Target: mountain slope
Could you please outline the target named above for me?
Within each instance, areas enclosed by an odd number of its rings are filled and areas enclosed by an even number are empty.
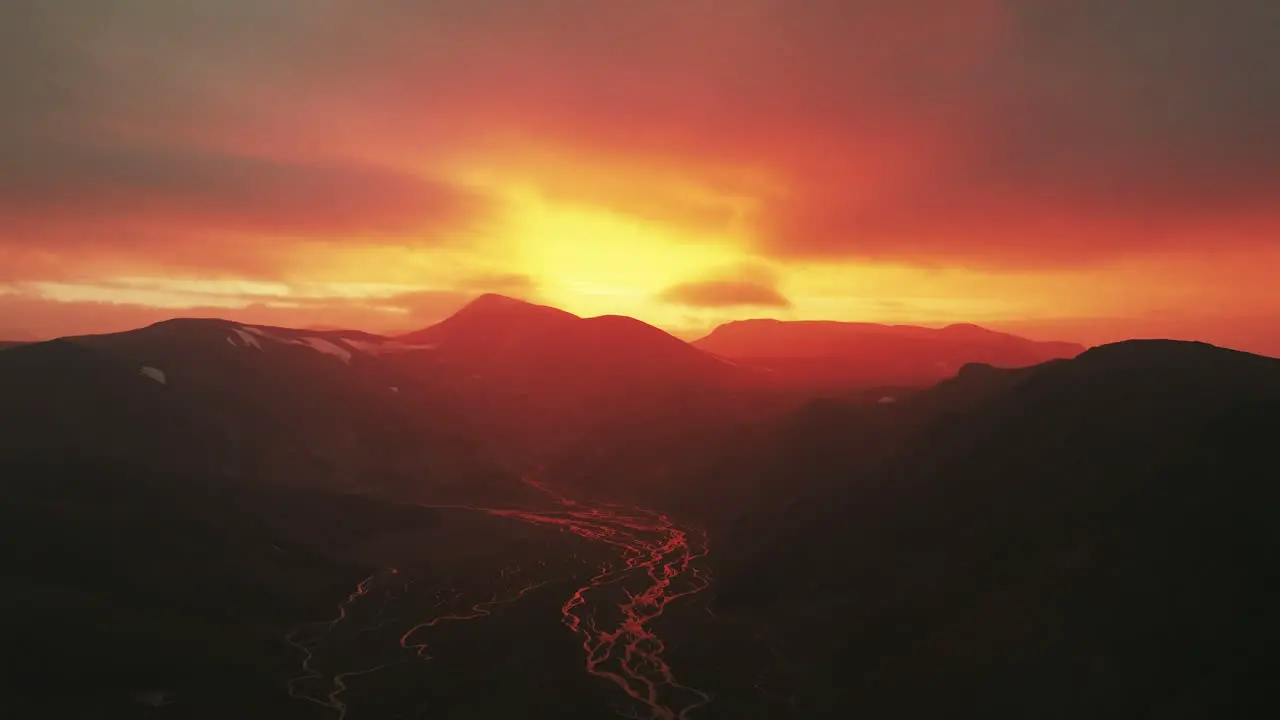
[[[77,337],[11,349],[0,356],[0,401],[15,429],[9,436],[15,448],[70,442],[74,429],[81,444],[64,452],[165,460],[164,472],[181,475],[196,468],[243,481],[382,492],[404,499],[428,495],[435,500],[526,492],[511,477],[536,463],[558,462],[597,448],[652,443],[657,427],[678,439],[681,427],[719,422],[740,409],[742,389],[758,382],[758,375],[721,361],[656,328],[630,318],[611,316],[583,319],[555,309],[488,294],[445,321],[421,332],[395,339],[355,332],[261,327],[214,319],[175,319],[129,332]]]
[[[449,385],[458,406],[466,408],[471,426],[482,426],[496,453],[527,461],[547,462],[553,457],[589,451],[603,443],[646,433],[662,423],[709,421],[734,406],[737,396],[762,384],[762,374],[722,361],[657,328],[624,316],[583,318],[558,310],[496,295],[484,295],[438,325],[398,338],[401,342],[427,344],[433,348],[432,357],[453,380]]]
[[[792,681],[809,689],[808,711],[819,715],[850,700],[863,710],[900,716],[1009,717],[1191,717],[1264,716],[1275,710],[1262,658],[1280,637],[1280,626],[1269,609],[1279,599],[1280,575],[1271,559],[1280,546],[1273,518],[1280,490],[1261,469],[1272,465],[1269,435],[1280,423],[1280,361],[1198,344],[1134,341],[1092,349],[1075,359],[1012,372],[975,368],[904,406],[877,409],[902,421],[895,451],[869,465],[856,465],[839,443],[859,426],[840,415],[826,418],[826,440],[804,437],[773,451],[821,487],[813,496],[776,513],[765,510],[746,520],[735,543],[749,556],[725,569],[721,611],[793,618],[776,628],[778,642],[809,661],[794,664]]]
[[[430,345],[441,360],[493,378],[545,382],[550,378],[564,382],[584,371],[597,383],[607,376],[620,383],[657,375],[665,379],[715,380],[718,376],[738,375],[728,366],[662,330],[629,317],[603,316],[584,319],[558,309],[491,294],[482,296],[437,325],[398,338],[401,342]],[[571,384],[563,389],[575,390]]]
[[[272,485],[376,491],[411,497],[417,492],[483,494],[496,476],[479,457],[479,447],[450,404],[446,377],[431,371],[430,350],[362,333],[325,333],[247,326],[220,320],[173,320],[130,332],[70,338],[0,352],[0,402],[17,455],[33,455],[38,445],[61,444],[67,452],[120,457],[175,475],[218,473],[232,480]]]
[[[573,324],[581,318],[568,312],[548,306],[539,305],[501,295],[491,293],[479,296],[445,320],[424,329],[403,335],[397,339],[405,342],[447,345],[450,352],[461,354],[488,354],[500,352],[549,330]]]
[[[422,368],[430,352],[359,333],[318,333],[204,320],[176,320],[129,332],[36,343],[0,351],[0,555],[13,589],[0,598],[0,629],[9,640],[0,654],[9,675],[7,706],[33,717],[152,717],[139,695],[159,690],[176,701],[161,712],[197,717],[315,717],[316,706],[289,697],[287,681],[299,675],[300,651],[288,641],[291,630],[310,621],[325,620],[361,580],[385,568],[388,555],[429,579],[455,561],[434,513],[403,502],[532,503],[523,484],[485,464]]]

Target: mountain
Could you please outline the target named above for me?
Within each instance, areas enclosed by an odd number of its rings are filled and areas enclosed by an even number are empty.
[[[400,717],[427,706],[442,717],[479,718],[530,713],[570,719],[616,715],[740,720],[864,716],[993,718],[1266,717],[1276,714],[1267,659],[1280,636],[1272,608],[1280,601],[1272,438],[1280,422],[1280,361],[1192,342],[1129,341],[1077,352],[970,327],[874,329],[805,331],[793,357],[840,365],[851,347],[904,348],[903,373],[834,374],[806,384],[690,344],[629,317],[586,318],[500,296],[483,296],[440,324],[400,337],[181,318],[122,333],[67,338],[0,349],[0,557],[13,590],[0,597],[0,663],[11,670],[7,705],[32,716],[85,717]],[[917,374],[941,347],[956,370],[933,384]],[[910,380],[914,387],[882,388],[885,379]]]
[[[63,449],[48,448],[43,454],[85,453],[128,457],[131,462],[178,475],[218,475],[244,482],[357,490],[430,488],[447,496],[446,484],[472,482],[489,471],[478,457],[480,450],[451,407],[444,379],[430,373],[430,350],[394,340],[357,332],[314,332],[244,325],[223,320],[177,319],[122,333],[76,337],[28,345],[0,352],[0,407],[16,457],[39,455],[33,448],[59,442]],[[457,492],[472,493],[477,489],[468,485]]]
[[[497,480],[539,461],[555,462],[624,436],[644,444],[660,433],[670,438],[689,424],[719,422],[737,412],[758,374],[719,360],[662,331],[634,319],[615,316],[587,318],[497,295],[484,295],[438,325],[394,339],[355,331],[304,330],[250,325],[215,319],[175,319],[127,332],[75,337],[18,347],[0,354],[0,408],[11,422],[10,443],[16,449],[55,442],[76,446],[44,453],[77,452],[125,456],[151,467],[181,474],[213,471],[241,481],[365,491],[385,490],[400,498],[428,488],[437,501],[451,493],[480,498],[478,476],[486,476],[499,494],[519,491]]]
[[[457,402],[470,410],[473,424],[483,425],[503,451],[527,458],[535,454],[544,460],[599,444],[599,435],[618,436],[648,432],[665,423],[680,426],[737,411],[742,396],[767,382],[764,374],[723,361],[659,329],[632,318],[612,315],[584,318],[553,308],[491,294],[480,297],[441,323],[397,338],[400,342],[431,346],[433,359],[454,378],[452,388],[462,399]]]
[[[490,293],[478,297],[446,319],[427,328],[401,336],[400,340],[407,342],[441,344],[447,341],[454,351],[487,354],[497,352],[556,328],[574,324],[581,319],[577,316],[562,310],[496,294]]]
[[[440,547],[437,514],[372,495],[484,498],[496,486],[520,488],[513,479],[487,475],[419,408],[429,395],[416,395],[411,384],[393,394],[378,354],[403,351],[402,345],[362,335],[318,336],[220,321],[176,320],[130,332],[29,344],[0,352],[0,555],[12,588],[0,601],[0,630],[9,640],[0,651],[0,664],[13,669],[6,684],[8,706],[31,717],[152,717],[148,702],[157,695],[184,716],[314,717],[313,710],[284,693],[288,673],[298,673],[298,651],[286,638],[299,621],[330,617],[338,600],[385,564],[363,547],[423,535],[411,543],[424,558]]]
[[[984,363],[999,367],[1025,367],[1056,358],[1074,357],[1085,349],[1072,343],[1034,341],[968,324],[958,324],[939,329],[919,327],[824,321],[785,321],[758,319],[726,323],[692,344],[702,350],[752,366],[764,368],[792,383],[821,387],[862,387],[878,385],[915,385],[933,382],[952,376],[966,363]]]
[[[561,717],[597,717],[618,690],[583,671],[582,641],[560,623],[565,602],[612,562],[642,582],[671,553],[663,587],[672,581],[689,532],[656,511],[620,509],[569,499],[513,472],[530,471],[490,428],[522,429],[515,439],[539,438],[563,452],[641,430],[648,421],[698,410],[699,383],[716,384],[732,368],[643,323],[624,318],[576,319],[491,355],[460,340],[492,318],[474,307],[445,326],[452,335],[428,343],[343,331],[294,330],[215,320],[177,319],[122,333],[66,338],[0,351],[0,559],[15,590],[0,599],[0,631],[13,640],[0,654],[18,688],[7,695],[8,706],[35,716],[131,718],[172,711],[188,717],[307,717],[342,710],[344,687],[368,671],[399,680],[387,697],[362,696],[391,715],[428,704],[456,717],[492,717],[530,708]],[[432,654],[456,658],[441,670],[403,638],[438,614],[455,623],[487,616],[529,593],[531,600],[466,634],[426,633]],[[478,673],[503,679],[502,694],[465,692]],[[498,322],[482,332],[517,335],[525,325]],[[512,638],[534,652],[522,660],[512,657]],[[91,677],[66,679],[70,668],[92,668]],[[483,668],[455,662],[474,653]],[[64,677],[55,696],[42,689]],[[503,658],[496,677],[488,658]],[[569,522],[566,507],[586,518]]]
[[[710,356],[662,330],[632,318],[620,316],[579,317],[565,311],[494,294],[483,295],[437,325],[397,338],[402,342],[429,345],[443,362],[465,367],[498,381],[524,381],[542,384],[563,383],[556,390],[576,391],[577,383],[626,383],[655,379],[676,382],[714,382],[744,375],[731,365]]]
[[[773,638],[793,660],[790,680],[807,689],[801,711],[815,715],[850,702],[875,716],[1035,717],[1221,717],[1271,714],[1275,707],[1264,659],[1280,635],[1272,607],[1280,598],[1280,573],[1271,561],[1280,544],[1274,520],[1280,489],[1261,468],[1271,466],[1270,429],[1280,426],[1280,361],[1195,343],[1136,341],[1096,347],[1076,357],[1017,371],[970,365],[960,376],[899,404],[810,414],[790,432],[722,471],[740,485],[782,471],[807,480],[809,492],[777,493],[787,504],[760,505],[723,538],[735,556],[722,567],[717,612],[740,617],[785,618],[772,626]],[[878,440],[866,434],[870,425],[883,430]]]

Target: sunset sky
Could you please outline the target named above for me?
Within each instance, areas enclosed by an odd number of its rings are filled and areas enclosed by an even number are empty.
[[[7,0],[0,16],[0,340],[126,329],[172,316],[213,315],[266,324],[408,331],[434,322],[482,291],[516,295],[583,314],[627,313],[687,337],[727,319],[765,316],[930,324],[973,322],[1042,338],[1093,343],[1133,336],[1189,337],[1280,356],[1280,5],[1269,0],[325,0]]]

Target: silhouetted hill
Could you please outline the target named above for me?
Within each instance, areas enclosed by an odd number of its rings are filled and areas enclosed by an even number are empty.
[[[77,337],[13,349],[19,353],[0,362],[0,391],[13,387],[5,399],[14,428],[11,444],[67,442],[74,427],[82,450],[166,462],[170,471],[211,470],[245,481],[386,492],[402,498],[429,490],[438,501],[452,493],[482,497],[477,477],[572,455],[588,447],[649,443],[657,433],[669,438],[687,424],[721,422],[741,408],[740,389],[757,381],[758,375],[719,360],[658,329],[631,318],[612,316],[583,319],[562,311],[488,294],[432,328],[396,339],[352,331],[301,330],[251,325],[216,319],[175,319],[127,332]]]
[[[977,362],[1002,367],[1021,367],[1078,354],[1085,348],[1071,343],[1039,342],[966,324],[956,324],[941,329],[827,321],[785,321],[758,319],[726,323],[693,344],[700,349],[747,364],[769,369],[782,379],[798,384],[829,387],[928,383],[954,375],[964,364]]]
[[[30,344],[0,351],[0,557],[13,590],[0,599],[1,664],[10,669],[6,706],[25,716],[129,718],[153,716],[133,695],[155,689],[176,695],[179,715],[313,718],[315,705],[289,698],[285,681],[300,674],[300,651],[286,640],[299,624],[330,618],[360,580],[384,569],[388,558],[429,578],[457,561],[432,512],[374,496],[422,502],[502,502],[535,507],[544,497],[482,461],[476,443],[456,428],[445,397],[420,373],[422,349],[360,333],[316,333],[209,320],[174,320],[135,331]]]
[[[1269,609],[1279,599],[1280,575],[1271,560],[1280,543],[1273,518],[1280,491],[1264,469],[1273,465],[1269,438],[1280,424],[1280,361],[1193,343],[1137,341],[1095,348],[1076,358],[1013,371],[971,366],[958,377],[903,404],[873,409],[898,429],[881,443],[894,447],[873,462],[859,462],[844,442],[865,450],[866,414],[846,412],[810,419],[806,431],[767,451],[774,461],[819,489],[784,508],[758,508],[730,543],[744,564],[728,563],[721,589],[721,611],[790,619],[774,631],[787,651],[809,660],[791,667],[793,683],[830,690],[811,694],[804,712],[819,715],[850,702],[873,715],[981,717],[1236,717],[1269,715],[1275,710],[1264,658],[1280,636],[1280,624]]]
[[[58,340],[10,349],[0,354],[0,464],[53,461],[79,456],[124,462],[136,467],[174,472],[186,467],[217,468],[225,454],[224,438],[208,431],[207,417],[143,373],[140,367],[68,340]]]
[[[168,470],[185,474],[214,472],[242,481],[268,484],[387,491],[406,495],[428,487],[438,495],[453,492],[473,493],[483,486],[478,478],[492,472],[479,458],[480,446],[452,406],[446,377],[429,372],[431,352],[409,344],[363,333],[302,331],[243,325],[222,320],[180,319],[122,333],[71,338],[15,348],[0,355],[0,400],[15,448],[75,440],[87,452],[126,456],[134,463],[164,460]],[[476,485],[445,490],[450,483]]]
[[[443,348],[455,357],[463,360],[477,356],[486,358],[517,349],[520,345],[556,328],[576,323],[580,318],[565,311],[496,294],[486,294],[480,296],[446,319],[430,327],[400,336],[399,340],[411,343],[431,344]]]
[[[726,363],[716,360],[666,332],[633,318],[618,316],[582,318],[564,311],[494,294],[483,295],[437,325],[397,338],[403,342],[429,344],[441,360],[498,379],[524,378],[544,384],[552,380],[565,382],[585,371],[597,379],[607,375],[624,382],[657,374],[666,379],[715,379],[715,374],[735,374]],[[557,389],[574,390],[572,385]]]
[[[633,434],[665,422],[706,420],[733,405],[735,393],[762,384],[761,374],[718,359],[661,330],[633,318],[618,316],[582,318],[563,311],[497,295],[484,295],[435,326],[400,337],[400,341],[430,345],[434,359],[454,380],[451,385],[474,425],[484,427],[483,434],[493,439],[499,453],[523,458],[560,456]]]

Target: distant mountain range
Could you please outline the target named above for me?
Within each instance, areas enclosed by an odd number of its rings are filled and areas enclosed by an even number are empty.
[[[756,320],[729,323],[691,344],[633,318],[615,316],[585,318],[554,308],[488,293],[438,324],[394,338],[355,331],[263,327],[210,319],[175,319],[132,331],[18,345],[0,353],[0,404],[24,419],[7,437],[14,450],[67,436],[49,427],[75,427],[78,444],[175,467],[250,477],[339,488],[428,487],[438,496],[447,482],[473,493],[476,477],[541,461],[564,473],[598,475],[600,466],[624,464],[634,475],[652,478],[667,452],[741,424],[796,409],[816,394],[891,400],[954,374],[969,362],[1014,368],[1080,353],[1077,344],[1037,342],[964,324],[940,329],[851,323]],[[631,489],[625,474],[612,473],[619,491]]]
[[[763,319],[729,322],[692,344],[704,351],[769,370],[796,383],[832,387],[867,385],[919,384],[932,382],[954,375],[964,364],[978,362],[1005,368],[1024,367],[1053,359],[1074,357],[1086,349],[1081,345],[1063,342],[1039,342],[966,324],[958,324],[936,329],[915,326],[825,321],[784,321]]]

